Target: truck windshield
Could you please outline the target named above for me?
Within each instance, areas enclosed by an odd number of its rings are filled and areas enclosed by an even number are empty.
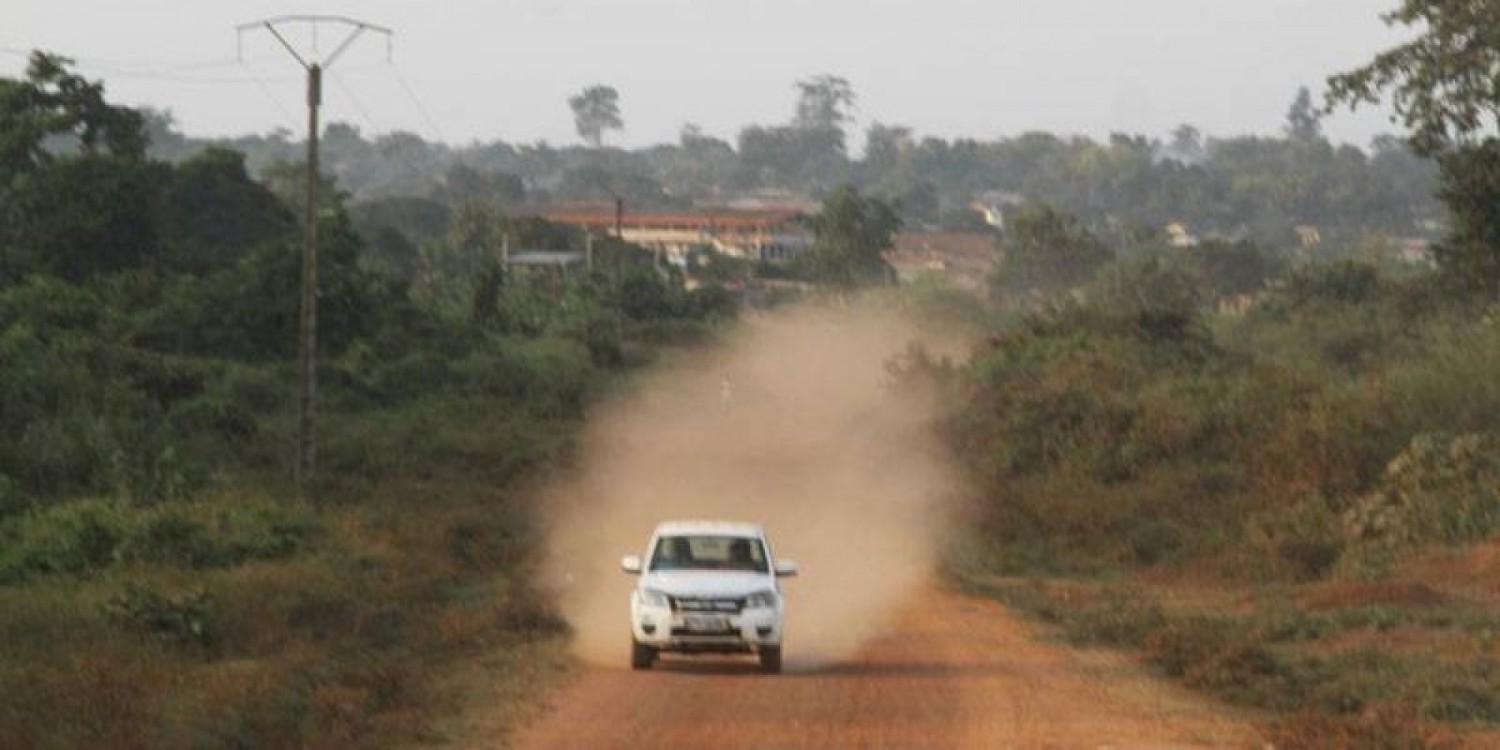
[[[660,537],[652,553],[650,571],[680,570],[735,570],[765,573],[769,570],[764,545],[760,539],[752,537],[709,535],[677,535]]]

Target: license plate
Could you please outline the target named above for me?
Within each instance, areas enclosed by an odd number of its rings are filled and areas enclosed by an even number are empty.
[[[684,624],[688,630],[702,632],[714,632],[726,630],[728,626],[727,618],[721,616],[705,615],[685,615]]]

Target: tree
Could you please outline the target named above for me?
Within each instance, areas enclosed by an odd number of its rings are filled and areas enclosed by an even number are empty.
[[[810,220],[815,239],[812,248],[797,260],[800,269],[814,281],[845,289],[888,281],[892,271],[882,256],[893,244],[894,234],[901,228],[901,221],[894,207],[882,200],[863,196],[853,186],[841,185],[824,200],[821,212]]]
[[[847,80],[829,74],[797,81],[798,99],[792,123],[779,126],[747,126],[739,133],[739,150],[743,182],[751,184],[769,184],[784,187],[797,187],[814,192],[841,181],[848,166],[845,127],[853,118],[850,111],[856,98]]]
[[[1314,143],[1322,140],[1321,114],[1313,104],[1310,90],[1304,85],[1299,90],[1288,112],[1285,132],[1288,138],[1298,143]]]
[[[842,131],[844,125],[854,120],[849,110],[855,105],[856,97],[850,84],[845,78],[825,74],[801,80],[795,84],[799,94],[793,125],[805,129],[836,129]]]
[[[1067,290],[1081,286],[1092,278],[1097,270],[1113,259],[1113,253],[1073,215],[1044,204],[1035,203],[1024,206],[1008,219],[1009,230],[1004,242],[1004,260],[997,270],[995,285],[999,291],[1018,292]]]
[[[0,203],[0,282],[34,273],[46,274],[74,282],[146,266],[161,255],[159,228],[154,217],[168,167],[113,156],[91,155],[66,159],[40,168],[13,181]]]
[[[453,215],[447,236],[422,245],[419,268],[413,287],[414,298],[431,309],[455,319],[474,314],[476,300],[487,284],[494,283],[502,271],[500,261],[509,227],[508,218],[497,208],[488,204],[472,203],[460,207]]]
[[[1215,300],[1256,292],[1263,288],[1268,281],[1282,275],[1286,269],[1284,261],[1251,243],[1208,240],[1192,250],[1189,263],[1202,276],[1206,292],[1210,293]]]
[[[1204,301],[1204,293],[1200,279],[1171,253],[1158,252],[1115,263],[1102,270],[1094,291],[1095,301],[1111,315],[1127,321],[1135,334],[1144,340],[1156,343],[1182,343],[1190,338]]]
[[[72,61],[67,58],[37,51],[30,56],[25,80],[0,79],[0,187],[4,186],[10,176],[28,171],[53,160],[57,144],[48,141],[57,136],[72,136],[78,150],[86,154],[105,152],[122,157],[135,159],[143,157],[146,148],[145,119],[138,111],[106,103],[102,83],[89,81],[68,71]]]
[[[857,99],[847,79],[825,74],[797,81],[798,99],[792,125],[795,130],[821,136],[815,140],[826,141],[828,147],[841,158],[846,152],[846,135],[843,127],[854,120],[851,111]]]
[[[35,51],[30,57],[25,80],[0,79],[0,283],[35,271],[74,280],[141,266],[159,251],[157,232],[151,216],[166,168],[158,168],[143,161],[146,144],[143,116],[133,110],[106,103],[101,85],[68,72],[68,59]]]
[[[729,143],[705,133],[701,127],[693,123],[685,123],[681,129],[677,147],[658,147],[657,170],[666,193],[687,196],[715,195],[733,179],[740,158]]]
[[[1453,225],[1448,236],[1434,247],[1434,256],[1439,266],[1456,285],[1472,291],[1493,293],[1500,290],[1500,141],[1493,140],[1441,157],[1440,197],[1452,211]]]
[[[505,172],[482,172],[461,161],[454,161],[445,173],[441,185],[435,192],[437,196],[452,206],[459,206],[468,203],[494,201],[509,205],[521,202],[525,197],[524,183],[518,176]]]
[[[605,131],[623,129],[623,121],[620,113],[618,92],[612,87],[603,85],[593,85],[567,100],[573,112],[577,132],[588,144],[595,148],[601,147]]]
[[[741,168],[748,182],[815,189],[837,180],[848,164],[844,157],[843,134],[839,130],[799,128],[795,126],[748,126],[739,133],[739,151]]]
[[[1328,105],[1346,104],[1351,107],[1377,103],[1388,90],[1398,117],[1413,133],[1413,143],[1421,153],[1433,154],[1469,143],[1481,132],[1493,127],[1500,115],[1500,89],[1493,84],[1500,76],[1500,36],[1493,32],[1500,26],[1500,2],[1489,0],[1454,2],[1450,0],[1403,0],[1401,7],[1383,16],[1385,23],[1419,28],[1422,32],[1415,39],[1381,53],[1363,67],[1329,77]]]
[[[1193,125],[1184,123],[1175,128],[1172,133],[1172,139],[1167,151],[1168,156],[1185,164],[1197,164],[1205,160],[1207,154],[1203,142],[1201,131]]]
[[[887,125],[877,122],[871,125],[867,131],[864,163],[868,171],[877,176],[886,174],[902,167],[906,156],[915,149],[911,127]]]
[[[158,219],[166,258],[173,269],[198,274],[202,274],[235,264],[268,242],[293,238],[297,222],[292,211],[264,186],[248,177],[242,153],[211,147],[184,161],[173,170],[164,187]]]
[[[691,122],[685,122],[682,126],[679,133],[679,146],[687,151],[704,146],[722,142],[707,135],[699,124]]]
[[[1376,102],[1389,91],[1398,117],[1413,133],[1412,144],[1419,153],[1439,157],[1443,200],[1453,212],[1456,229],[1436,253],[1440,268],[1461,286],[1492,292],[1500,288],[1500,201],[1500,140],[1496,140],[1494,128],[1500,117],[1500,55],[1500,0],[1452,2],[1445,0],[1404,0],[1400,8],[1383,16],[1387,24],[1419,27],[1423,32],[1413,40],[1377,55],[1365,66],[1329,78],[1329,105],[1343,103],[1353,107]]]

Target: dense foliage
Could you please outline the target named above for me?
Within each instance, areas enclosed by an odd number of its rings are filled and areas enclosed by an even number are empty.
[[[432,667],[494,641],[532,650],[564,627],[530,582],[540,534],[513,487],[562,461],[592,395],[664,344],[704,335],[713,320],[733,315],[735,302],[713,287],[690,292],[641,249],[606,239],[595,244],[592,267],[520,268],[501,264],[506,236],[533,250],[582,250],[584,235],[533,219],[512,219],[493,205],[505,183],[467,184],[485,199],[457,210],[397,202],[388,210],[351,212],[330,179],[320,214],[319,483],[304,503],[292,489],[297,308],[301,268],[298,183],[285,167],[253,180],[238,152],[210,148],[171,164],[147,158],[142,117],[104,102],[100,85],[74,77],[60,59],[38,55],[27,78],[0,85],[0,425],[0,734],[0,747],[361,747],[412,740],[426,730],[423,709],[433,700]],[[419,237],[392,227],[429,226]]]
[[[1500,3],[1491,0],[1457,3],[1434,0],[1403,0],[1400,7],[1383,17],[1389,25],[1414,27],[1419,33],[1413,40],[1381,53],[1365,66],[1329,78],[1329,102],[1353,107],[1377,102],[1388,94],[1400,118],[1412,132],[1412,142],[1418,153],[1437,157],[1441,168],[1442,199],[1453,215],[1455,230],[1437,253],[1450,285],[1493,294],[1500,290],[1500,245],[1493,241],[1500,232],[1500,178],[1497,167],[1500,144],[1495,130],[1500,109],[1500,91],[1493,83],[1500,68],[1500,41],[1493,32],[1500,17]]]
[[[1493,612],[1465,601],[1304,611],[1286,601],[1354,581],[1384,581],[1436,551],[1484,542],[1500,531],[1500,344],[1491,293],[1500,285],[1500,149],[1462,120],[1438,124],[1442,193],[1453,223],[1436,252],[1443,274],[1394,273],[1359,250],[1366,235],[1435,236],[1439,168],[1388,137],[1363,150],[1327,142],[1307,91],[1299,92],[1282,137],[1207,138],[1185,125],[1167,141],[1122,134],[1103,142],[1035,133],[990,141],[919,138],[901,125],[873,124],[861,159],[846,149],[853,88],[833,75],[804,80],[789,123],[746,126],[733,145],[686,125],[680,142],[631,152],[599,147],[618,121],[618,99],[600,90],[577,108],[588,149],[494,143],[451,148],[399,132],[370,140],[348,124],[330,124],[324,138],[321,476],[315,506],[294,501],[290,483],[299,253],[297,144],[282,132],[208,145],[176,134],[168,117],[115,107],[57,57],[36,56],[26,78],[0,84],[0,570],[0,746],[362,746],[422,735],[423,666],[497,639],[523,649],[564,627],[527,580],[538,534],[511,488],[559,463],[593,393],[662,344],[700,336],[736,307],[722,287],[694,289],[639,248],[525,217],[527,204],[621,199],[634,209],[742,196],[824,198],[813,251],[791,272],[843,290],[888,278],[882,251],[898,227],[975,229],[974,204],[1005,207],[1004,250],[984,302],[939,300],[983,324],[983,346],[958,366],[915,351],[892,371],[954,397],[945,428],[974,488],[953,569],[981,589],[997,574],[1054,577],[1033,589],[1005,584],[1003,596],[1054,621],[1080,641],[1138,647],[1167,674],[1232,699],[1277,710],[1308,707],[1345,716],[1393,704],[1419,718],[1500,721],[1493,661],[1298,651],[1381,623],[1493,642]],[[1433,26],[1435,36],[1343,80],[1347,99],[1397,84],[1431,88],[1421,54],[1463,36],[1473,8]],[[1218,598],[1205,610],[1175,611],[1146,591],[1158,579],[1271,589],[1272,605]],[[521,268],[501,263],[508,251],[590,251],[591,266]],[[1417,105],[1416,116],[1491,112],[1485,91],[1478,98]],[[741,279],[746,269],[712,256],[694,260],[700,278]],[[1169,248],[1162,231],[1181,221],[1204,241]],[[1399,21],[1442,5],[1411,1]]]
[[[796,269],[815,282],[844,289],[851,289],[889,281],[893,274],[881,254],[893,244],[893,237],[902,224],[896,210],[884,201],[863,196],[851,186],[841,186],[833,191],[824,203],[820,212],[810,220],[815,242],[807,253],[796,259]]]
[[[1104,141],[1034,132],[991,140],[926,138],[899,124],[873,123],[868,127],[862,156],[850,151],[849,121],[856,94],[848,82],[835,76],[819,76],[798,82],[796,105],[787,123],[748,124],[730,139],[714,137],[692,123],[684,124],[680,141],[631,150],[496,141],[459,147],[429,142],[405,131],[370,137],[347,123],[330,123],[322,140],[325,162],[358,201],[418,197],[458,206],[476,185],[506,184],[506,205],[625,201],[629,210],[716,203],[740,197],[763,200],[822,199],[842,183],[897,203],[908,228],[971,229],[982,225],[972,209],[976,204],[1003,207],[1026,202],[1047,202],[1074,214],[1094,230],[1118,239],[1161,234],[1169,222],[1183,222],[1199,236],[1252,240],[1278,247],[1296,244],[1295,226],[1317,227],[1332,251],[1374,232],[1396,237],[1431,236],[1444,214],[1436,199],[1436,165],[1413,155],[1402,140],[1383,136],[1363,149],[1329,142],[1318,127],[1319,112],[1310,106],[1292,107],[1284,136],[1207,137],[1186,124],[1165,138],[1119,133]],[[216,142],[247,154],[253,171],[298,158],[300,145],[285,131]],[[175,160],[213,144],[186,138],[172,129],[170,116],[150,118],[152,140],[161,156]]]

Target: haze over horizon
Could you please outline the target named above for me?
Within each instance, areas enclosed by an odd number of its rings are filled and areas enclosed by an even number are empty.
[[[1037,130],[1102,138],[1114,131],[1161,137],[1185,122],[1212,136],[1277,135],[1299,86],[1319,92],[1327,76],[1359,65],[1407,36],[1380,21],[1396,0],[1274,0],[1254,4],[1221,0],[1056,0],[1049,2],[954,0],[826,0],[813,7],[791,0],[763,0],[739,5],[671,0],[514,0],[497,7],[470,0],[445,3],[446,14],[407,0],[311,1],[295,7],[260,1],[225,5],[163,0],[118,4],[95,0],[14,0],[0,38],[0,77],[23,75],[26,50],[41,49],[74,58],[81,73],[104,81],[111,101],[172,111],[179,129],[192,136],[234,136],[304,128],[302,70],[268,33],[254,29],[236,40],[235,25],[287,13],[348,15],[395,30],[393,47],[374,34],[357,40],[330,70],[325,85],[323,121],[351,123],[370,136],[402,129],[455,145],[479,141],[578,143],[566,99],[590,84],[617,88],[626,128],[606,142],[627,148],[674,141],[685,122],[732,143],[742,126],[787,122],[793,110],[795,80],[825,73],[848,78],[859,98],[853,144],[872,122],[910,126],[920,135],[990,139]],[[1377,134],[1401,132],[1379,108],[1335,113],[1323,122],[1330,139],[1364,146]],[[342,38],[344,31],[328,27],[316,42],[325,53]],[[291,40],[310,47],[314,40],[305,33]]]

